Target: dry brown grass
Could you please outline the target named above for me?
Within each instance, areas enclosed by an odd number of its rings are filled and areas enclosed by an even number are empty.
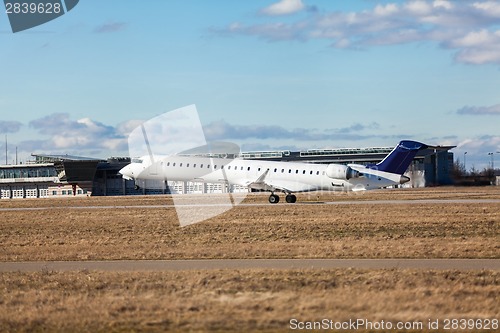
[[[500,273],[492,271],[367,270],[334,269],[330,270],[241,270],[158,272],[74,272],[0,273],[0,332],[58,332],[211,331],[215,332],[254,331],[289,332],[289,319],[310,320],[330,319],[336,321],[363,318],[373,321],[422,321],[449,318],[500,318]],[[2,200],[0,207],[54,207],[45,211],[0,211],[0,261],[32,260],[234,258],[500,258],[500,203],[439,204],[289,205],[240,206],[206,222],[183,228],[178,226],[174,208],[145,208],[147,207],[91,209],[74,207],[173,204],[170,196],[143,197],[72,198],[39,200]],[[500,198],[500,188],[438,188],[431,189],[371,192],[361,196],[322,194],[300,195],[300,201],[338,201],[359,200]],[[267,195],[249,195],[245,202],[267,202]]]
[[[174,207],[147,208],[140,205],[156,205],[171,201],[169,196],[158,197],[70,198],[70,199],[15,201],[0,202],[4,206],[24,206],[28,204],[56,207],[52,209],[35,211],[0,211],[0,261],[41,260],[173,259],[192,258],[499,258],[500,203],[427,204],[301,205],[288,204],[253,206],[240,206],[205,222],[183,228],[179,228]],[[335,199],[363,200],[413,198],[498,198],[500,190],[495,188],[469,189],[465,192],[436,189],[388,191],[360,196],[336,195]],[[86,209],[78,206],[113,205],[134,205],[129,208]],[[266,202],[268,195],[249,195],[246,200],[250,202]],[[303,195],[300,200],[307,200],[307,195]]]
[[[0,331],[50,332],[55,331],[80,332],[181,331],[267,331],[280,332],[289,331],[289,321],[293,318],[303,321],[328,319],[339,321],[362,318],[372,321],[415,321],[427,323],[429,319],[462,318],[499,318],[500,273],[489,271],[474,272],[399,270],[336,270],[268,270],[152,272],[68,272],[4,273],[0,275]]]

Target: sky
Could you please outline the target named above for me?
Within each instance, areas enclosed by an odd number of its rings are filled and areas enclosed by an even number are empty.
[[[127,138],[131,131],[145,121],[168,111],[192,104],[196,105],[207,139],[231,141],[241,146],[243,151],[260,150],[395,146],[400,140],[409,139],[432,145],[455,145],[455,157],[463,161],[466,152],[466,169],[488,167],[492,157],[500,167],[500,1],[397,1],[261,0],[245,1],[223,0],[147,0],[84,0],[68,13],[50,22],[22,32],[12,33],[6,13],[0,11],[0,162],[5,163],[5,135],[8,140],[8,163],[14,160],[16,146],[19,161],[30,159],[31,153],[52,153],[99,157],[128,156]]]

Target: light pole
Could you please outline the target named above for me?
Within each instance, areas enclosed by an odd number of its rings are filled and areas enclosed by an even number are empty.
[[[487,154],[491,157],[491,167],[494,172],[494,154],[495,153],[491,152]],[[497,153],[499,153],[498,151]]]
[[[465,174],[467,172],[466,169],[466,156],[467,152],[468,151],[464,152],[464,168]]]

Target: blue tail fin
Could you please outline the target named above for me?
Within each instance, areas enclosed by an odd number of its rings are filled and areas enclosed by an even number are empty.
[[[398,174],[402,175],[406,170],[419,150],[427,148],[428,146],[422,143],[414,141],[403,140],[396,146],[390,154],[385,157],[382,161],[375,165],[376,168],[381,171]]]

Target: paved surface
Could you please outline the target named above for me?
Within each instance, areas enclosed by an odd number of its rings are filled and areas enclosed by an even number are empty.
[[[33,272],[46,270],[53,271],[70,271],[87,270],[110,271],[157,271],[231,269],[320,269],[343,268],[378,269],[423,269],[446,270],[500,270],[500,259],[209,259],[205,260],[130,260],[108,261],[61,261],[39,262],[0,262],[0,272],[18,271],[25,272]]]
[[[425,199],[421,200],[361,200],[343,201],[321,202],[298,202],[292,205],[375,205],[400,204],[410,205],[425,204],[455,204],[478,203],[489,203],[500,204],[500,199]],[[124,205],[88,206],[58,206],[36,207],[32,207],[0,208],[0,211],[35,211],[44,210],[67,209],[132,209],[136,208],[147,209],[174,208],[174,204],[168,204],[164,205]],[[226,207],[232,207],[232,204],[222,203],[208,203],[204,204],[180,204],[177,206],[186,207],[212,207],[217,206]],[[269,206],[291,205],[286,203],[281,203],[274,205],[267,203],[244,203],[236,205],[238,206],[248,206],[252,207]]]

